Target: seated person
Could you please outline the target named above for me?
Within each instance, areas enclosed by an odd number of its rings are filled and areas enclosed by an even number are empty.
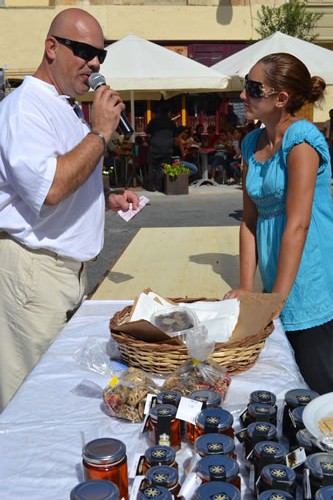
[[[190,169],[190,177],[196,174],[198,170],[197,165],[193,162],[194,158],[193,156],[193,152],[191,152],[191,146],[193,143],[193,139],[192,141],[190,131],[188,127],[180,126],[178,129],[178,134],[174,141],[174,156],[178,156],[183,164]]]
[[[225,170],[228,178],[232,178],[232,171],[229,166],[230,161],[234,155],[234,151],[232,143],[228,138],[228,133],[223,129],[220,134],[216,140],[214,146],[216,151],[213,157],[209,161],[209,165],[211,165],[211,179],[215,181],[216,171],[220,168]]]

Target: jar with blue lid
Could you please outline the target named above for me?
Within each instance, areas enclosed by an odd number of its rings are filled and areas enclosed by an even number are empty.
[[[242,416],[242,423],[247,427],[250,423],[257,422],[267,422],[271,423],[276,426],[277,420],[277,407],[266,403],[261,403],[252,403],[248,404],[246,413]]]
[[[235,443],[234,439],[227,435],[223,434],[212,433],[208,433],[198,437],[194,444],[194,449],[196,453],[202,457],[209,455],[227,455],[235,459],[237,458],[235,452]]]
[[[332,500],[333,498],[333,486],[326,486],[321,488],[316,492],[315,499],[316,500]]]
[[[295,497],[289,493],[281,490],[273,489],[261,493],[258,498],[258,500],[294,500]]]
[[[319,488],[326,486],[333,486],[333,454],[331,453],[320,452],[308,456],[304,464],[304,469],[307,469],[309,473],[309,479],[311,490],[312,499],[315,495],[315,494]]]
[[[154,466],[149,469],[146,474],[146,478],[147,486],[162,486],[168,489],[173,495],[176,500],[180,489],[178,473],[178,470],[172,467],[163,465],[161,466]]]
[[[213,481],[222,481],[235,485],[240,491],[240,486],[241,486],[239,473],[240,469],[239,465],[237,461],[225,455],[209,455],[202,458],[198,461],[196,468],[196,473],[203,483]]]
[[[164,390],[166,391],[162,391],[157,394],[157,403],[160,404],[169,404],[178,407],[179,404],[182,396],[182,394],[176,391],[168,390]]]
[[[295,471],[291,468],[283,464],[269,464],[264,466],[259,477],[257,485],[257,493],[259,494],[265,491],[274,489],[278,489],[286,492],[294,496],[295,496],[296,492],[296,475]]]
[[[300,388],[298,389],[293,389],[285,393],[284,402],[283,418],[282,429],[283,434],[289,441],[290,431],[292,424],[290,416],[290,412],[294,409],[299,406],[305,406],[314,399],[320,395],[313,390]]]
[[[162,445],[170,446],[177,452],[181,447],[181,437],[182,435],[180,421],[176,417],[177,409],[175,406],[168,404],[157,404],[150,409],[149,418],[149,423],[148,427],[150,443],[153,445],[157,444]]]
[[[229,500],[241,500],[241,495],[239,489],[233,485],[225,482],[219,481],[211,482],[200,485],[196,491],[194,496],[194,500],[205,500],[209,499],[214,500],[222,499]]]
[[[222,400],[221,396],[218,392],[211,390],[207,390],[201,389],[191,392],[188,396],[188,398],[202,403],[202,410],[206,408],[216,408],[220,406]],[[187,439],[189,443],[194,444],[195,440],[196,440],[197,436],[195,432],[195,425],[187,421],[186,427]]]
[[[254,403],[261,403],[268,404],[272,406],[276,406],[276,398],[275,394],[269,391],[265,390],[258,390],[251,392],[251,393],[249,397],[249,404]]]
[[[251,459],[254,467],[254,484],[257,481],[264,466],[271,464],[285,464],[288,451],[286,447],[280,443],[272,441],[262,441],[257,443],[256,443],[253,449],[253,455]]]
[[[150,486],[139,492],[138,491],[137,500],[155,499],[153,500],[173,500],[173,496],[167,488],[160,486]]]
[[[296,435],[298,431],[304,429],[305,427],[303,420],[303,414],[305,407],[306,406],[298,406],[291,411],[289,415],[290,415],[291,424],[289,430],[289,446],[290,450],[292,450],[298,446]]]
[[[216,408],[207,408],[201,411],[197,416],[195,421],[196,423],[195,427],[194,436],[195,440],[200,436],[204,434],[211,433],[219,433],[228,435],[232,438],[234,438],[234,431],[232,426],[234,421],[232,414],[228,411],[220,407]]]
[[[318,447],[316,445],[314,439],[311,433],[305,428],[300,430],[296,433],[296,437],[297,447],[303,447],[306,455],[308,456],[309,455],[323,451]]]
[[[264,441],[277,441],[277,430],[275,425],[268,422],[254,422],[249,424],[246,430],[244,443],[245,447],[245,455],[246,457],[250,454],[254,447],[257,442]]]
[[[167,446],[156,445],[150,447],[146,450],[144,454],[145,458],[143,470],[144,475],[150,467],[158,465],[168,465],[177,469],[178,469],[178,465],[176,461],[176,452],[172,448]]]
[[[87,480],[75,486],[72,490],[70,494],[70,500],[119,500],[119,490],[117,486],[113,483],[109,481],[105,480]]]

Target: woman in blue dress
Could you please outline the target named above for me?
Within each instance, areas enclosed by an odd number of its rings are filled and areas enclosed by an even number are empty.
[[[266,56],[254,65],[245,79],[245,87],[241,94],[248,119],[258,119],[266,126],[250,133],[243,139],[242,146],[244,169],[243,217],[240,229],[240,288],[227,293],[228,298],[239,296],[245,291],[253,291],[255,270],[258,264],[265,291],[283,293],[287,299],[281,314],[281,319],[288,338],[294,350],[297,363],[304,378],[312,389],[322,394],[333,390],[333,211],[331,193],[331,172],[329,151],[323,134],[316,126],[306,120],[297,118],[296,114],[305,103],[313,103],[322,97],[326,84],[320,77],[312,77],[302,62],[290,54],[278,53]]]

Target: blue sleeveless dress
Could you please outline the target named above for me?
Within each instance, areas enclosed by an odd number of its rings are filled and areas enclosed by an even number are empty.
[[[253,157],[262,128],[249,133],[242,141],[242,154],[248,165],[246,188],[248,193],[258,210],[257,230],[256,234],[257,238],[258,264],[265,291],[271,292],[275,281],[280,244],[286,221],[286,198],[288,183],[287,157],[292,147],[305,141],[318,152],[320,159],[315,189],[310,226],[296,279],[281,315],[281,319],[286,331],[303,330],[326,323],[333,319],[333,212],[331,192],[331,168],[329,152],[324,136],[315,125],[305,120],[300,120],[291,124],[284,135],[281,147],[271,158],[264,162],[259,162]]]

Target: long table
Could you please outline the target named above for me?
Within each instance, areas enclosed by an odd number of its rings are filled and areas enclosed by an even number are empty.
[[[148,287],[163,296],[170,297],[195,297],[222,298],[229,289],[239,285],[239,227],[234,226],[205,227],[141,228],[126,249],[107,274],[91,298],[94,300],[133,299]],[[260,291],[259,280],[256,290]]]
[[[81,464],[82,443],[98,437],[116,437],[126,443],[129,468],[136,452],[144,452],[148,446],[146,436],[140,434],[141,424],[134,424],[107,416],[101,409],[101,392],[108,382],[111,374],[100,374],[83,367],[77,360],[75,353],[88,344],[97,346],[104,352],[116,349],[114,343],[110,342],[109,319],[132,301],[85,301],[33,370],[0,416],[0,449],[2,454],[0,472],[0,498],[8,500],[67,500],[71,489],[82,479]],[[223,406],[232,412],[237,426],[238,415],[244,409],[251,391],[264,388],[276,393],[279,405],[288,389],[306,386],[298,370],[279,320],[276,320],[274,331],[267,340],[255,366],[243,373],[233,377],[226,399]],[[111,367],[117,372],[126,368],[124,364],[113,362]],[[242,499],[253,499],[243,483]],[[178,454],[191,454],[191,450],[186,446]],[[89,397],[82,395],[82,388],[89,391]]]

